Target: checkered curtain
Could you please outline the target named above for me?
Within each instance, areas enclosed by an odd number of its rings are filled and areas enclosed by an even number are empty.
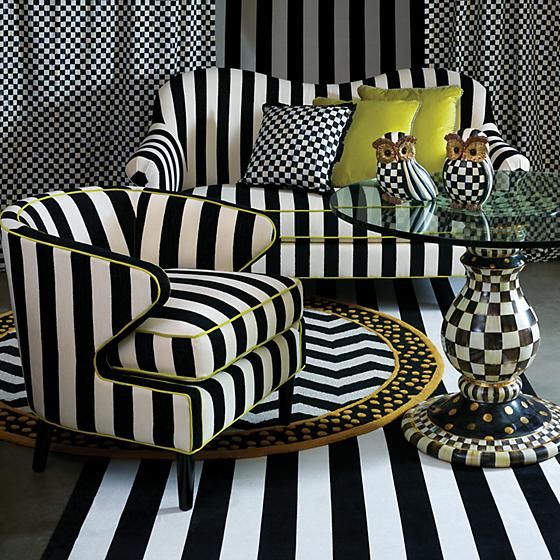
[[[493,108],[497,123],[505,139],[528,156],[534,169],[547,170],[560,170],[556,143],[549,140],[557,134],[560,123],[560,59],[558,53],[560,42],[560,16],[548,0],[426,0],[426,27],[425,50],[426,62],[436,67],[444,67],[461,71],[482,82],[491,91]]]
[[[215,9],[213,0],[150,1],[130,0],[48,0],[37,2],[7,0],[2,3],[0,25],[3,47],[1,80],[3,108],[1,150],[2,175],[0,207],[25,196],[57,188],[90,185],[122,185],[125,181],[124,169],[126,161],[145,134],[150,122],[154,97],[157,90],[172,74],[190,69],[215,65],[214,27]]]

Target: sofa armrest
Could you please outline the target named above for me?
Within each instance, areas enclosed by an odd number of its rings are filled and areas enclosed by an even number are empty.
[[[165,124],[155,123],[150,128],[146,137],[126,165],[126,173],[132,182],[139,186],[159,190],[178,192],[182,190],[183,182],[187,166],[183,149],[176,136]]]
[[[485,133],[489,141],[489,148],[490,156],[493,166],[496,171],[511,171],[519,169],[527,171],[530,170],[530,161],[516,149],[510,145],[502,138],[497,126],[493,123],[487,123],[482,126],[480,130]]]

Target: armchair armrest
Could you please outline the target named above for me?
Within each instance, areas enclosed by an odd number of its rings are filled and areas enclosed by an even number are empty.
[[[168,298],[170,290],[169,279],[163,270],[156,265],[94,246],[61,238],[54,240],[52,236],[21,224],[21,227],[7,229],[3,227],[2,240],[7,259],[13,290],[12,298],[17,321],[24,321],[28,327],[21,332],[27,332],[30,339],[45,340],[51,337],[56,341],[58,329],[64,327],[85,330],[83,335],[75,338],[86,342],[90,353],[114,339],[123,337],[138,326],[154,309],[162,306]],[[8,216],[3,215],[2,226],[6,225]],[[45,322],[55,321],[48,327]],[[33,277],[33,281],[24,280]]]
[[[175,268],[190,268],[227,271],[241,271],[246,269],[267,252],[277,240],[276,224],[268,215],[256,211],[195,196],[177,193],[171,194],[144,190],[141,194],[138,207],[137,245],[139,249],[138,257],[146,261],[156,263],[164,269]]]
[[[146,137],[126,165],[126,173],[132,182],[139,186],[154,189],[174,192],[178,192],[182,190],[183,181],[187,166],[183,149],[175,134],[163,123],[155,123],[150,128]]]
[[[530,169],[530,161],[516,149],[503,140],[497,127],[494,123],[487,123],[482,126],[480,130],[485,133],[489,141],[489,148],[490,158],[495,170],[510,171],[519,169],[527,171]]]

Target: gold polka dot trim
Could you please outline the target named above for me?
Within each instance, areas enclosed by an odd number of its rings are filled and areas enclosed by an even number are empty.
[[[201,457],[224,456],[231,450],[233,457],[249,449],[254,457],[260,448],[275,448],[288,444],[297,448],[297,443],[329,438],[335,434],[339,439],[352,436],[356,430],[375,422],[377,426],[384,424],[389,416],[394,417],[410,406],[427,398],[443,374],[443,364],[435,348],[424,335],[419,335],[410,327],[389,315],[351,305],[343,305],[324,298],[317,297],[306,300],[304,307],[337,315],[357,323],[379,337],[380,342],[387,344],[395,356],[399,365],[385,384],[366,397],[323,416],[292,423],[288,426],[276,426],[245,431],[241,429],[233,434],[226,431],[207,444],[201,453]],[[112,439],[58,430],[54,433],[66,434],[68,445],[74,446],[131,449],[141,449],[139,445]],[[35,437],[35,420],[28,414],[23,422],[18,418],[11,420],[0,418],[0,429],[16,431],[28,438]],[[3,331],[15,330],[12,314],[0,318],[0,338],[5,335]],[[54,443],[63,441],[62,436],[56,436]]]

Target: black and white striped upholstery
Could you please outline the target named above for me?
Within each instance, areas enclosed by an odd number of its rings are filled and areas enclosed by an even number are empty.
[[[243,187],[237,184],[247,167],[262,118],[263,103],[310,104],[317,95],[345,99],[358,98],[357,89],[362,83],[388,88],[460,85],[463,90],[460,109],[460,128],[475,127],[484,131],[489,139],[490,155],[495,169],[528,169],[529,161],[503,140],[494,124],[489,96],[480,83],[457,72],[427,68],[401,70],[350,83],[323,85],[301,83],[237,69],[210,68],[176,75],[159,90],[154,115],[154,121],[146,138],[127,166],[127,174],[137,185],[169,191],[194,189],[193,193],[211,198],[251,206],[277,217],[281,243],[251,267],[252,271],[308,277],[340,277],[443,276],[464,273],[458,258],[462,250],[445,249],[429,243],[417,243],[413,248],[408,241],[385,237],[353,228],[329,213],[328,198],[318,193],[296,193],[260,187]]]
[[[301,319],[303,310],[301,305],[302,297],[301,284],[295,279],[284,277],[272,277],[256,274],[185,269],[166,270],[170,283],[170,295],[168,300],[133,332],[119,343],[117,350],[118,368],[126,370],[139,370],[147,375],[170,376],[189,380],[204,379],[212,376],[243,355],[288,329]]]
[[[210,366],[215,375],[191,384],[178,377],[161,380],[132,369],[114,368],[110,359],[121,343],[156,317],[169,317],[181,329],[173,314],[178,282],[190,277],[191,289],[181,292],[185,301],[197,302],[197,294],[204,293],[209,305],[216,302],[197,280],[206,279],[212,291],[218,278],[236,277],[247,291],[258,282],[256,275],[239,272],[275,243],[274,223],[263,214],[189,196],[135,189],[108,189],[89,188],[70,192],[53,192],[44,197],[26,199],[4,211],[1,218],[3,244],[29,402],[33,412],[50,423],[85,432],[97,433],[188,453],[195,452],[229,424],[294,375],[302,366],[301,321],[301,288],[298,281],[260,277],[266,297],[255,290],[239,307],[243,321],[228,308],[230,321],[224,326],[216,324],[214,330],[226,333],[224,346],[214,340],[205,348],[222,352]],[[255,317],[259,313],[255,301],[260,297],[273,303],[255,320],[256,332],[252,332],[247,309],[253,303]],[[223,307],[213,315],[209,308],[207,316],[217,322],[226,305],[237,305],[230,292],[223,297]],[[190,271],[201,263],[224,266],[225,273]],[[159,365],[161,349],[154,343],[151,361]],[[166,266],[181,266],[177,271],[165,272]],[[235,255],[240,249],[243,260]]]

